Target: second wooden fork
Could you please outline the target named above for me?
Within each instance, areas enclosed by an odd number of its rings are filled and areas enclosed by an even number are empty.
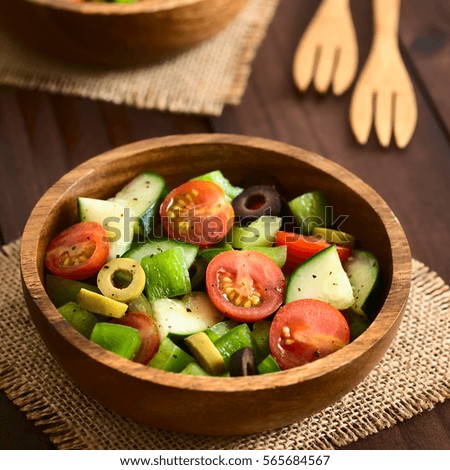
[[[364,145],[368,140],[373,122],[379,143],[384,147],[388,147],[394,135],[397,147],[404,148],[409,142],[415,129],[417,118],[417,107],[414,90],[407,71],[402,60],[398,46],[398,32],[400,5],[400,0],[373,0],[374,27],[375,31],[370,53],[355,87],[350,106],[350,123],[357,141]]]

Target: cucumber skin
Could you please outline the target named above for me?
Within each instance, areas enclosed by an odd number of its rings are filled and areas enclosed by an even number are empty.
[[[202,368],[199,364],[195,362],[191,362],[180,372],[181,374],[197,376],[212,376],[207,371]]]
[[[55,276],[51,274],[47,274],[46,279],[46,286],[47,294],[52,302],[57,308],[69,302],[76,302],[77,296],[82,287],[97,293],[100,293],[99,289],[95,286],[80,281],[76,281]]]
[[[70,301],[57,309],[67,322],[82,335],[89,339],[91,335],[93,329],[95,325],[98,321],[95,315],[72,301]]]
[[[208,263],[216,256],[221,253],[225,251],[232,251],[233,247],[229,244],[228,243],[221,247],[217,247],[207,248],[203,249],[198,252],[198,256],[199,256],[205,259]]]
[[[163,191],[161,195],[142,215],[138,216],[139,220],[139,232],[143,234],[143,236],[147,238],[152,236],[155,232],[155,221],[159,216],[159,208],[162,202],[169,192],[167,186]]]
[[[326,212],[327,202],[324,193],[320,189],[302,194],[296,198],[288,202],[289,207],[294,217],[296,224],[298,224],[304,234],[311,234],[315,227],[326,227]],[[312,220],[307,221],[308,218],[316,218],[321,220],[321,222]]]
[[[154,368],[171,372],[180,372],[192,362],[196,360],[189,354],[180,348],[167,337],[162,340],[158,350],[151,360],[149,361],[148,366]]]
[[[261,374],[274,373],[282,370],[271,354],[267,355],[265,358],[257,367],[258,373]]]
[[[150,237],[154,232],[156,218],[159,216],[159,208],[163,200],[169,192],[169,190],[165,182],[164,178],[160,175],[151,171],[145,171],[138,175],[120,190],[113,199],[126,206],[128,206],[126,197],[120,197],[120,194],[127,188],[138,178],[143,177],[156,178],[162,182],[162,189],[158,197],[147,208],[143,213],[135,215],[139,221],[139,234],[144,236],[146,238]]]
[[[354,313],[368,319],[369,321],[373,321],[381,307],[382,301],[384,297],[385,290],[382,273],[377,259],[377,270],[378,270],[375,282],[367,298],[360,308],[360,312],[352,306],[348,309]],[[372,253],[366,250],[357,250],[352,250],[352,257],[357,256],[360,254],[367,254],[376,259]],[[348,271],[349,259],[344,264],[344,268],[348,274],[347,269]],[[350,278],[351,285],[353,289],[353,285]]]
[[[343,314],[348,324],[350,332],[350,342],[354,341],[357,338],[370,326],[371,322],[366,317],[359,314],[348,308]]]

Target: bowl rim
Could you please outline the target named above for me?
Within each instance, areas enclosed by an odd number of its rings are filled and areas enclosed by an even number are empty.
[[[410,248],[405,234],[396,216],[377,192],[361,179],[340,165],[313,152],[281,142],[257,137],[233,134],[186,134],[146,139],[115,148],[90,159],[75,167],[64,175],[48,189],[35,206],[28,219],[21,239],[20,262],[22,280],[31,300],[59,335],[85,355],[109,368],[136,379],[166,387],[206,392],[222,390],[230,393],[284,387],[319,378],[328,373],[342,368],[374,348],[390,330],[398,326],[405,308],[411,284],[412,262]],[[375,320],[368,329],[373,334],[369,336],[362,335],[344,348],[314,362],[295,368],[261,376],[225,378],[219,377],[194,377],[150,368],[120,357],[96,345],[72,328],[62,317],[50,300],[40,279],[37,260],[37,251],[45,223],[36,224],[35,217],[48,217],[52,207],[57,203],[61,196],[80,180],[113,157],[120,159],[127,159],[139,153],[165,148],[174,148],[187,145],[228,145],[274,152],[296,159],[323,171],[323,163],[328,167],[326,173],[339,180],[366,201],[369,194],[373,200],[370,205],[381,220],[391,242],[392,262],[392,276],[391,285],[384,303]],[[392,250],[393,233],[394,229],[396,247]]]
[[[83,2],[77,2],[69,0],[23,0],[29,3],[33,3],[48,8],[59,10],[63,10],[83,14],[89,14],[96,15],[101,14],[105,15],[118,13],[122,15],[140,13],[153,13],[173,10],[189,6],[196,6],[209,1],[207,0],[140,0],[135,3]]]

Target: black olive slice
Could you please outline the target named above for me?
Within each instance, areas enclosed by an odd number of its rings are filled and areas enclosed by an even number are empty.
[[[272,186],[264,185],[257,185],[246,189],[234,199],[232,203],[236,218],[239,223],[244,224],[249,223],[264,215],[279,216],[281,211],[281,199],[279,194]]]
[[[255,356],[253,351],[250,347],[246,347],[242,349],[237,351],[231,355],[230,360],[230,377],[256,375],[256,365]]]
[[[189,269],[189,273],[191,284],[192,290],[202,290],[205,286],[205,281],[206,271],[208,263],[206,259],[198,255],[195,260]]]

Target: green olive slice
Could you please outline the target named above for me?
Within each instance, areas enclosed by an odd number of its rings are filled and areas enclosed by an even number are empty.
[[[77,295],[77,302],[79,306],[91,312],[108,317],[116,318],[120,318],[124,316],[128,308],[128,304],[117,301],[92,291],[82,288]]]
[[[314,227],[312,234],[317,236],[329,243],[334,243],[352,248],[354,247],[355,243],[355,237],[345,232],[337,230],[327,228],[319,227]]]
[[[204,369],[212,375],[219,375],[225,372],[226,366],[222,356],[209,337],[203,332],[198,332],[186,338],[185,342],[190,351]]]
[[[144,289],[146,281],[146,277],[143,269],[137,261],[129,258],[116,258],[106,263],[99,272],[97,276],[97,284],[99,289],[103,295],[114,300],[127,303],[132,301],[140,296]]]

